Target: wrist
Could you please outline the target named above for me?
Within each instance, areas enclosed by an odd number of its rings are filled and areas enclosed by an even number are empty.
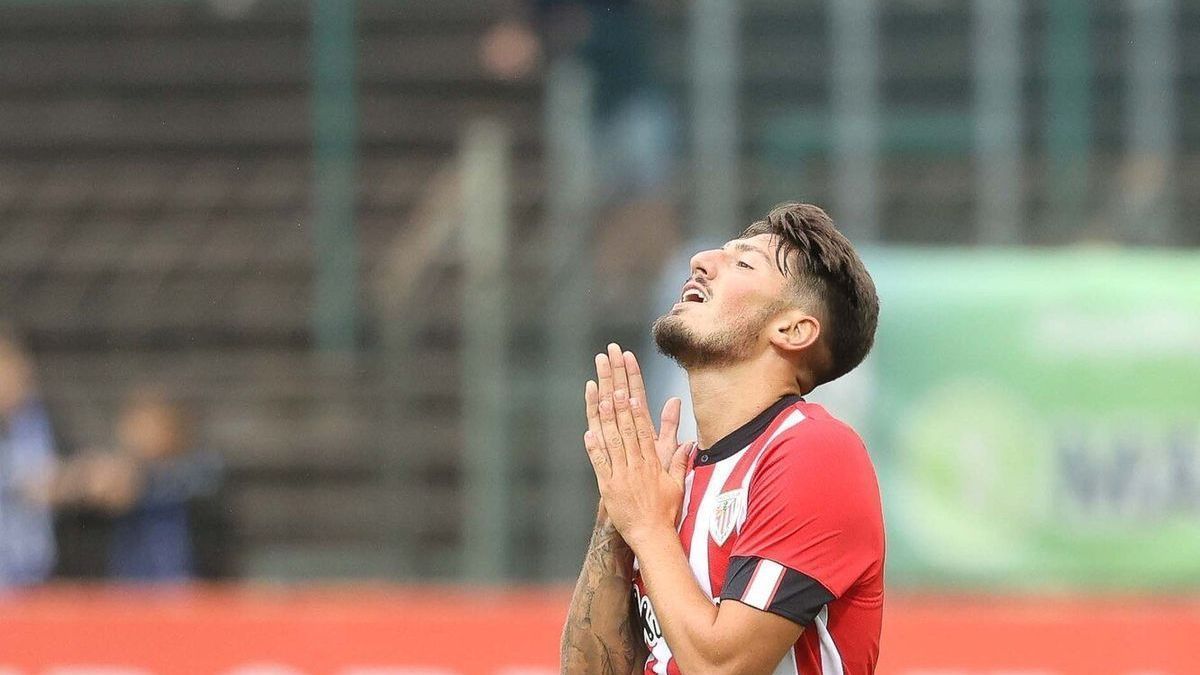
[[[670,524],[654,522],[629,528],[628,533],[622,533],[626,542],[637,554],[647,546],[657,541],[664,541],[674,539],[677,535],[676,531]]]

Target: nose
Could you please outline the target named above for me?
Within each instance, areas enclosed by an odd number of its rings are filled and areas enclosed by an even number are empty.
[[[690,264],[691,277],[701,276],[706,279],[711,279],[715,277],[718,266],[718,262],[717,258],[720,254],[720,250],[712,249],[696,253],[691,259]]]

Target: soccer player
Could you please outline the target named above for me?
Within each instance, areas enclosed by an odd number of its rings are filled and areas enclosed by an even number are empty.
[[[598,517],[564,630],[561,652],[563,673],[675,674],[728,673],[859,675],[873,672],[877,661],[883,602],[884,529],[877,479],[865,447],[853,429],[801,396],[857,367],[873,344],[878,314],[875,286],[855,250],[821,208],[785,203],[720,249],[695,254],[679,302],[653,325],[657,347],[687,370],[698,430],[697,443],[677,444],[678,398],[667,401],[657,433],[646,407],[646,394],[636,357],[614,345],[596,358],[597,380],[585,386],[588,428],[584,442],[602,494]]]

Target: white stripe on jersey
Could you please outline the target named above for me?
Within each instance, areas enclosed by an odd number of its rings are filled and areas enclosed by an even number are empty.
[[[774,598],[775,592],[784,573],[783,565],[771,560],[764,559],[759,561],[748,585],[740,600],[746,604],[761,610],[766,610]]]
[[[844,675],[844,670],[840,653],[828,629],[828,605],[825,605],[815,618],[815,627],[818,633],[821,652],[822,675]]]
[[[668,675],[669,662],[673,657],[671,652],[664,639],[660,639],[656,644],[654,649],[651,655],[655,660],[653,671],[656,675]]]
[[[689,562],[696,579],[709,598],[715,603],[709,573],[708,546],[707,540],[709,535],[713,508],[712,504],[724,488],[724,484],[742,456],[747,451],[748,446],[732,456],[714,464],[711,477],[697,511],[689,554]]]
[[[760,459],[779,435],[807,418],[801,411],[795,410],[785,419],[762,447],[743,478],[742,487],[748,491],[751,479]],[[740,523],[738,530],[740,533]]]

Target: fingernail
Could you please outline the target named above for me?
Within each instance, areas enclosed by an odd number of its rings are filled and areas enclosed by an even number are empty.
[[[632,397],[630,400],[630,404],[631,408],[636,409],[640,409],[641,404],[640,400],[636,397]]]
[[[594,443],[595,439],[595,434],[591,430],[585,431],[585,441],[589,443]]]
[[[614,398],[618,401],[624,401],[627,395],[626,391],[622,389],[617,389],[614,393]]]

